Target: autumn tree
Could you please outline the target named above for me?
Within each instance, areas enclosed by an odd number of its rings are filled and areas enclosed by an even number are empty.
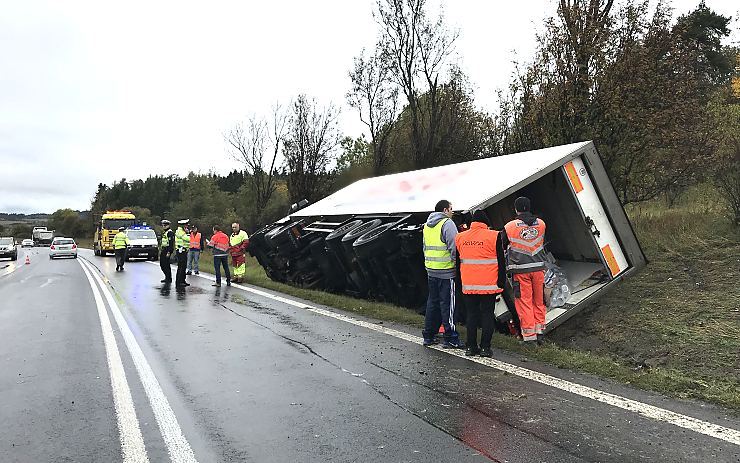
[[[293,104],[287,127],[284,151],[285,164],[287,171],[287,183],[290,199],[293,203],[306,199],[312,202],[325,196],[331,184],[331,178],[329,168],[336,155],[337,148],[340,142],[340,135],[338,125],[339,111],[331,104],[325,107],[320,107],[316,101],[301,93]]]

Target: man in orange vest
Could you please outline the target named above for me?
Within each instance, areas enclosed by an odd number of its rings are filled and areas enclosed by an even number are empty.
[[[499,232],[489,229],[490,222],[485,211],[479,210],[474,213],[470,229],[456,235],[455,240],[459,258],[463,297],[465,302],[467,329],[467,345],[466,356],[479,355],[483,357],[492,357],[491,342],[494,329],[494,308],[496,300],[502,292],[505,282],[503,254]],[[477,340],[478,326],[482,326],[480,349]]]
[[[199,260],[200,254],[203,248],[203,238],[196,225],[192,225],[190,228],[189,239],[190,247],[188,252],[187,267],[186,275],[191,275],[192,273],[199,274]]]
[[[516,218],[506,224],[501,238],[503,247],[507,249],[507,272],[513,275],[513,286],[515,298],[515,306],[520,322],[522,338],[525,343],[541,340],[541,336],[544,332],[546,325],[546,307],[544,303],[544,276],[546,267],[545,234],[546,226],[544,221],[531,213],[531,204],[529,199],[525,197],[519,197],[514,201]]]

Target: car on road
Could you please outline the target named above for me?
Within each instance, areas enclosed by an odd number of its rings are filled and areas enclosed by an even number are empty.
[[[56,237],[52,242],[49,249],[49,258],[52,259],[65,256],[77,258],[77,246],[73,238]]]
[[[14,238],[12,237],[0,237],[0,258],[5,258],[9,257],[13,261],[17,260],[18,253]]]
[[[32,239],[23,239],[21,245],[23,247],[33,247],[34,245],[34,243]]]
[[[136,257],[142,257],[151,260],[157,260],[158,256],[158,240],[155,231],[146,225],[130,226],[125,232],[130,242],[130,246],[126,253],[126,260]]]

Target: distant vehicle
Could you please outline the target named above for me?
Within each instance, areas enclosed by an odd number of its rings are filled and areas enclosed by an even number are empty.
[[[144,257],[150,260],[157,260],[158,256],[158,242],[156,234],[150,227],[144,225],[140,226],[130,226],[125,232],[130,241],[130,246],[128,249],[126,259],[128,260],[134,257]]]
[[[44,229],[38,231],[38,238],[34,240],[34,245],[37,246],[46,247],[51,245],[54,239],[55,235],[55,230],[48,230]]]
[[[32,239],[23,239],[21,245],[23,247],[33,247],[34,245],[34,243]]]
[[[50,246],[49,253],[49,258],[53,259],[57,257],[68,256],[75,258],[77,258],[77,246],[74,240],[75,239],[62,237],[58,237],[53,239],[53,241]]]
[[[17,260],[17,249],[15,243],[14,237],[0,237],[0,258],[9,257],[13,261]]]
[[[32,240],[35,246],[40,246],[41,233],[44,232],[48,232],[47,227],[43,226],[35,226],[37,227],[33,227],[32,234]]]
[[[123,210],[117,210],[113,211],[107,211],[102,216],[100,222],[96,224],[93,247],[95,256],[105,256],[107,252],[113,252],[113,239],[120,227],[128,228],[135,224],[135,216],[132,212]]]

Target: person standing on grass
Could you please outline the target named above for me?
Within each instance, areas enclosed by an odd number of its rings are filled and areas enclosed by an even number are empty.
[[[186,275],[190,275],[194,272],[195,276],[199,274],[199,262],[200,254],[203,248],[203,239],[202,235],[198,230],[197,226],[194,223],[190,228],[190,246],[188,254]]]
[[[229,237],[223,232],[219,226],[213,226],[213,235],[211,239],[207,241],[207,245],[213,249],[213,259],[216,279],[216,283],[211,286],[220,287],[221,285],[221,266],[223,266],[227,286],[231,286],[231,278],[228,263],[229,250],[230,246],[229,241]]]
[[[423,346],[429,346],[437,343],[435,338],[441,323],[444,328],[444,348],[464,348],[464,343],[460,340],[454,323],[455,301],[455,275],[456,251],[455,238],[457,234],[457,227],[451,218],[453,214],[452,205],[448,200],[440,200],[435,207],[435,211],[430,214],[423,230],[423,251],[426,269],[428,276],[428,293],[423,334]]]
[[[501,238],[503,247],[507,250],[507,273],[513,275],[513,287],[515,299],[515,308],[520,321],[522,339],[525,344],[541,343],[543,334],[546,327],[546,307],[544,301],[544,277],[547,258],[545,248],[545,241],[546,223],[532,213],[530,200],[525,197],[518,197],[514,202],[516,218],[505,225]]]
[[[246,271],[246,249],[249,243],[248,234],[244,231],[240,229],[240,225],[237,223],[232,223],[232,233],[230,237],[230,254],[232,258],[232,265],[234,269],[234,276],[233,281],[237,283],[243,282]]]
[[[466,356],[492,357],[491,342],[494,330],[494,308],[497,299],[502,292],[505,284],[505,262],[503,258],[503,251],[499,232],[490,229],[490,221],[484,210],[476,210],[469,229],[456,235],[456,244],[460,261],[460,269],[463,297],[466,309],[467,343]],[[477,328],[482,327],[481,342],[477,342]]]

